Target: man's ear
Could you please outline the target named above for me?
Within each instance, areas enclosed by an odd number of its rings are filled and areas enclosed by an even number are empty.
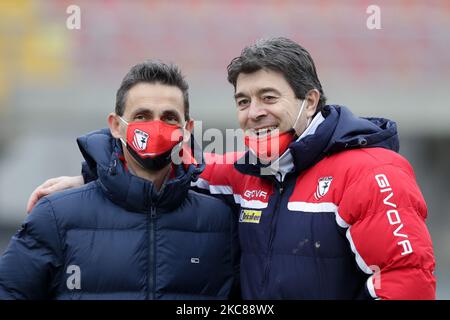
[[[109,127],[112,135],[114,138],[118,139],[122,137],[121,132],[120,121],[117,114],[113,113],[110,113],[107,118]]]
[[[183,140],[185,143],[189,141],[190,137],[194,127],[194,121],[195,120],[191,119],[186,122],[185,127]]]
[[[307,100],[305,108],[306,108],[305,112],[308,119],[310,119],[315,115],[319,101],[320,97],[320,92],[316,89],[312,89],[306,94],[305,99]]]

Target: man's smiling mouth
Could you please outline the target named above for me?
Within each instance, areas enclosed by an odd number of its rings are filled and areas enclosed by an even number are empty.
[[[247,131],[251,134],[255,136],[262,137],[270,134],[277,131],[278,130],[278,126],[276,125],[270,125],[272,126],[267,126],[249,129]]]

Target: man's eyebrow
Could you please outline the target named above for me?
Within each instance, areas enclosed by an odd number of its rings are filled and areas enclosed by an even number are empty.
[[[242,92],[237,92],[239,93],[235,93],[234,98],[236,99],[246,97],[248,96]]]
[[[264,87],[266,88],[262,88],[258,90],[258,95],[262,95],[262,94],[270,92],[275,93],[277,95],[281,95],[280,91],[279,91],[276,89],[272,87]]]
[[[141,107],[137,109],[131,114],[134,116],[141,113],[149,114],[153,114],[153,111],[148,109],[148,108]]]
[[[167,109],[169,110],[164,110],[162,113],[162,115],[176,115],[179,119],[181,116],[180,112],[176,109]]]
[[[271,92],[277,95],[281,95],[280,91],[272,87],[263,87],[265,88],[258,89],[257,93],[259,94],[257,95],[261,95],[265,93]],[[235,100],[236,99],[244,97],[247,97],[247,95],[242,92],[237,92],[234,96]]]

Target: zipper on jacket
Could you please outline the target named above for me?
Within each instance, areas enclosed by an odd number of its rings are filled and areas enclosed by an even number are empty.
[[[155,297],[155,283],[156,275],[155,258],[155,254],[156,247],[155,240],[156,222],[155,222],[157,214],[156,213],[156,207],[152,206],[150,207],[149,222],[148,226],[149,242],[149,246],[148,265],[149,269],[148,280],[148,287],[149,293],[148,298],[154,301]]]
[[[283,183],[276,181],[274,182],[277,184],[278,190],[278,197],[274,208],[273,215],[271,223],[269,239],[268,253],[268,257],[266,263],[263,278],[262,284],[263,286],[263,293],[265,290],[264,286],[267,284],[270,270],[271,260],[272,260],[273,242],[274,239],[277,222],[277,217],[284,189],[284,187]]]

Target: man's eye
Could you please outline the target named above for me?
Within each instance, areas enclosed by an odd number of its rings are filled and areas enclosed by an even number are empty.
[[[169,115],[163,118],[165,119],[162,119],[166,122],[171,123],[178,123],[178,117],[174,115]]]
[[[264,102],[268,103],[272,103],[277,101],[277,97],[273,96],[264,96],[263,99]]]
[[[146,119],[147,118],[143,115],[136,115],[134,118],[134,120],[139,121],[145,121]]]
[[[237,103],[238,107],[243,108],[248,106],[250,102],[248,99],[241,99],[243,100],[238,100]]]

